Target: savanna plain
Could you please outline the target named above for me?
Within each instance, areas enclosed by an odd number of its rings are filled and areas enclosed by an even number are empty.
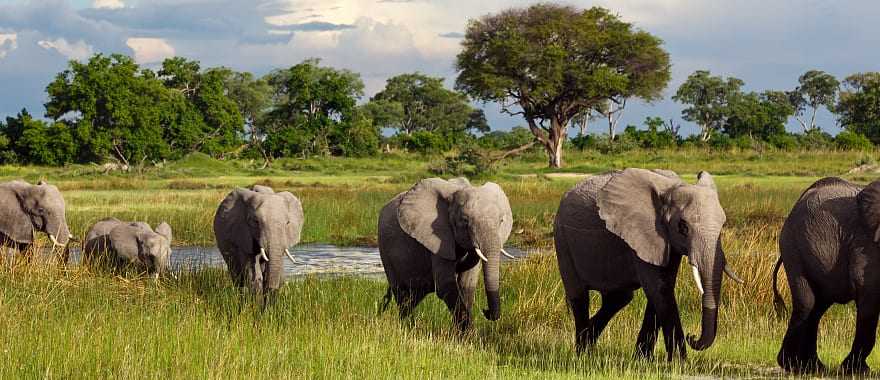
[[[618,154],[570,151],[564,172],[548,170],[542,153],[528,154],[501,165],[492,173],[471,178],[473,182],[495,181],[505,188],[516,219],[509,244],[534,252],[526,258],[506,263],[502,269],[502,319],[489,323],[475,310],[475,327],[464,335],[454,332],[449,313],[434,295],[425,299],[411,322],[399,322],[394,306],[384,313],[376,313],[387,284],[381,278],[309,276],[291,279],[281,290],[277,304],[263,312],[240,297],[224,270],[206,269],[157,282],[134,275],[111,275],[77,265],[61,266],[48,259],[6,260],[0,268],[0,378],[503,378],[524,377],[561,378],[783,377],[774,360],[788,319],[777,317],[772,304],[771,272],[778,256],[777,237],[785,217],[802,191],[819,177],[838,176],[866,184],[878,175],[848,172],[856,166],[873,163],[879,152],[781,152],[679,150],[673,151],[634,151]],[[687,361],[666,362],[661,339],[652,360],[633,359],[634,345],[646,301],[641,293],[612,320],[594,350],[578,357],[574,352],[572,319],[566,305],[553,247],[552,223],[561,196],[587,174],[628,167],[672,169],[692,183],[700,169],[714,174],[728,219],[723,241],[730,264],[746,284],[723,283],[718,339],[706,352],[689,351]],[[302,200],[306,216],[302,242],[375,246],[378,211],[391,197],[431,174],[432,158],[393,154],[371,159],[335,158],[278,160],[269,169],[248,161],[216,161],[196,154],[176,162],[126,173],[102,174],[95,166],[69,166],[64,168],[0,167],[0,179],[47,180],[61,188],[67,203],[68,222],[75,236],[82,237],[92,223],[106,216],[157,223],[164,220],[174,227],[175,245],[213,245],[212,219],[218,203],[233,187],[262,184],[293,192]],[[820,325],[819,356],[834,369],[848,352],[854,329],[854,307],[834,306]],[[686,333],[699,333],[700,302],[689,271],[681,271],[676,291]],[[789,306],[788,289],[782,274],[779,286]],[[880,369],[876,352],[867,363]],[[593,294],[593,313],[601,303],[597,294]],[[485,298],[478,294],[476,309],[484,307]]]

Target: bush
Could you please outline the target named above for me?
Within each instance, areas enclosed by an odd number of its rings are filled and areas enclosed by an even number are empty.
[[[451,147],[444,138],[444,137],[439,134],[427,131],[416,131],[409,135],[401,134],[395,136],[396,145],[404,148],[409,151],[424,153],[436,153],[449,150]]]
[[[868,138],[861,134],[845,130],[840,133],[834,138],[834,142],[837,148],[848,150],[871,150],[875,147]]]
[[[772,146],[778,149],[783,150],[793,150],[798,148],[798,138],[790,133],[785,133],[781,134],[771,135],[768,139],[768,143]]]
[[[465,149],[460,153],[456,155],[445,157],[442,161],[433,163],[429,165],[428,170],[431,174],[442,176],[460,176],[473,177],[485,174],[490,174],[494,171],[488,158],[475,149],[469,147]]]

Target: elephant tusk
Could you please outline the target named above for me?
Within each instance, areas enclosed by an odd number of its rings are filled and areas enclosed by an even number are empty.
[[[50,234],[48,235],[53,244],[53,249],[57,246],[59,246],[64,247],[65,245],[58,242],[56,238],[53,234]]]
[[[703,296],[704,292],[703,285],[702,284],[698,270],[696,266],[692,266],[694,280],[701,296],[702,294]]]
[[[516,259],[516,257],[510,254],[506,251],[503,249],[501,249],[501,253],[505,256],[511,259]]]
[[[269,261],[268,257],[266,256],[265,249],[261,247],[260,254],[258,257],[259,258],[261,258],[266,261]]]
[[[159,279],[159,274],[160,273],[156,272],[152,275],[152,277],[154,281],[158,281]]]
[[[475,251],[476,253],[480,258],[482,260],[485,262],[488,262],[488,260],[486,257],[479,248],[475,248]]]
[[[297,263],[294,257],[287,248],[286,250],[285,248],[285,252],[287,256],[291,261],[293,264],[297,264]]]
[[[734,281],[741,285],[745,282],[737,276],[729,267],[725,264],[723,269],[725,274],[729,277]]]

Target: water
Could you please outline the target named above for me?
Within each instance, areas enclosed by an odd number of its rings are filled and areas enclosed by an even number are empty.
[[[285,257],[284,264],[285,273],[289,276],[319,275],[324,276],[344,276],[351,275],[384,278],[384,271],[377,248],[367,247],[342,247],[329,244],[301,244],[290,250],[294,257],[295,263]],[[225,262],[216,247],[207,247],[190,246],[172,248],[171,266],[173,271],[177,273],[197,270],[205,268],[226,268]],[[531,253],[512,247],[506,247],[505,251],[518,258],[524,257]],[[79,262],[79,253],[77,249],[72,249],[71,257],[74,262]],[[502,256],[503,262],[512,260]]]

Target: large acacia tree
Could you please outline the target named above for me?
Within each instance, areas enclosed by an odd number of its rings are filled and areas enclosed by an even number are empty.
[[[463,44],[463,51],[457,56],[457,88],[476,99],[500,103],[505,114],[524,116],[531,131],[548,152],[550,167],[562,167],[562,149],[569,123],[576,116],[605,104],[635,97],[649,101],[659,98],[670,77],[669,54],[661,47],[662,41],[649,33],[636,29],[605,9],[597,7],[585,10],[554,4],[538,4],[525,8],[515,8],[470,21]]]

